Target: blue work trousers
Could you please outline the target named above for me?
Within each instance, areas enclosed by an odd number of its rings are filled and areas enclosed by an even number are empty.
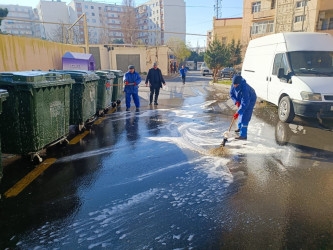
[[[136,108],[140,108],[140,102],[138,93],[126,93],[126,107],[129,108],[131,107],[131,98],[132,96],[136,107]]]
[[[248,107],[242,115],[239,115],[238,127],[240,130],[240,136],[243,137],[247,137],[247,135],[248,125],[251,119],[255,104],[256,104],[256,98],[252,98],[250,102]]]

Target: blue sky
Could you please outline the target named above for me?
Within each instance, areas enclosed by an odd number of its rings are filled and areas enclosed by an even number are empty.
[[[214,10],[215,0],[186,0],[186,5],[187,33],[202,34],[206,34],[208,29],[209,31],[212,27],[212,23],[213,17],[215,15]],[[242,12],[243,0],[222,0],[222,18],[237,17],[242,17]],[[0,4],[16,4],[35,7],[38,4],[39,0],[0,0]],[[206,37],[192,36],[187,36],[187,40],[193,47],[199,44],[199,46],[204,46],[206,41]],[[110,1],[106,0],[101,1],[103,2],[110,3],[115,3],[120,4],[123,0],[114,0]],[[136,0],[136,5],[146,2],[145,0]],[[61,0],[68,3],[72,0]]]

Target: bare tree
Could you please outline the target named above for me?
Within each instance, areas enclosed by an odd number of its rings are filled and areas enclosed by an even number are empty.
[[[122,9],[122,13],[120,15],[121,24],[121,28],[123,35],[125,44],[126,43],[131,44],[135,44],[135,43],[137,39],[137,31],[136,31],[138,27],[136,19],[136,12],[134,7],[135,3],[134,0],[123,0],[122,5],[123,5]]]
[[[49,36],[51,41],[57,42],[60,43],[68,43],[69,39],[69,35],[68,31],[66,27],[63,23],[59,23],[61,24],[53,24],[58,26],[57,27],[53,29]]]

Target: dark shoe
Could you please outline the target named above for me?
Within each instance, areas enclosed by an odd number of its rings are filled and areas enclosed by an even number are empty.
[[[239,136],[234,138],[237,140],[247,140],[247,137],[243,137]]]
[[[236,133],[239,133],[240,131],[240,129],[235,130]]]
[[[154,105],[158,105],[158,103],[156,102],[154,102]]]
[[[136,112],[140,112],[140,109],[138,108],[136,108]]]
[[[126,111],[130,111],[130,108],[126,108]]]

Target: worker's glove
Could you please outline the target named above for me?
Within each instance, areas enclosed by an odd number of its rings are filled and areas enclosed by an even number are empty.
[[[240,107],[240,102],[236,102],[237,109],[238,108]]]
[[[133,85],[137,85],[136,81],[135,83],[134,81]]]
[[[129,82],[127,81],[124,82],[126,83],[124,84],[129,85]]]
[[[235,118],[233,119],[237,119],[239,117],[239,113],[235,113],[233,117]]]

